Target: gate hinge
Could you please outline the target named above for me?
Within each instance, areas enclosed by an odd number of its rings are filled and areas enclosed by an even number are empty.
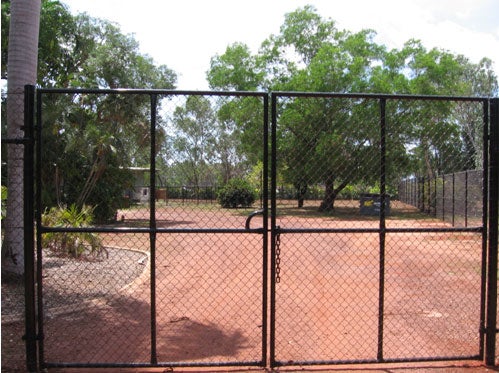
[[[480,329],[480,333],[485,334],[487,333],[488,329],[487,327],[483,327],[481,328]],[[495,332],[496,334],[499,333],[499,328],[496,328]]]

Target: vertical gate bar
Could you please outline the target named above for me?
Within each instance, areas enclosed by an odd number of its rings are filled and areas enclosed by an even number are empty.
[[[150,278],[151,290],[150,288],[151,308],[151,364],[157,364],[157,347],[156,310],[156,224],[155,201],[155,188],[156,168],[155,161],[156,139],[156,122],[157,100],[157,95],[152,93],[150,97],[151,103],[150,134],[151,138],[150,145],[150,193],[149,197],[150,201],[150,222],[149,226],[150,230],[150,259],[151,261]]]
[[[482,155],[483,158],[482,169],[482,241],[481,272],[481,284],[480,307],[480,326],[479,349],[480,358],[483,360],[484,356],[485,330],[485,322],[487,282],[487,255],[488,217],[488,150],[489,128],[489,100],[484,100],[482,104],[483,108],[483,133],[482,140],[483,144]]]
[[[425,212],[425,191],[426,193],[425,186],[425,176],[422,176],[421,179],[421,206],[422,212]]]
[[[451,206],[452,216],[451,220],[453,228],[455,225],[455,174],[453,171],[452,176],[452,208]]]
[[[33,207],[34,199],[34,141],[33,137],[35,93],[35,87],[27,84],[24,88],[24,138],[28,141],[24,143],[24,173],[23,177],[24,191],[24,255],[25,305],[25,330],[26,352],[26,362],[28,371],[32,372],[36,371],[37,360],[35,296],[35,269],[34,240],[34,211]]]
[[[435,174],[434,176],[434,196],[433,200],[434,210],[434,216],[437,217],[437,211],[438,193],[437,186],[438,182],[438,178]]]
[[[38,315],[37,319],[38,323],[38,355],[39,369],[42,370],[45,368],[44,345],[44,319],[43,296],[43,269],[42,262],[43,258],[42,243],[41,221],[42,209],[42,202],[41,198],[42,194],[42,184],[41,182],[42,168],[42,93],[37,89],[36,100],[36,184],[36,241],[36,263],[37,299],[37,311]]]
[[[495,98],[490,100],[490,130],[489,153],[489,220],[488,243],[488,262],[487,285],[487,316],[486,339],[486,364],[491,366],[495,364],[495,348],[497,328],[497,281],[498,259],[498,226],[499,222],[498,217],[499,169],[499,99]]]
[[[465,224],[464,222],[465,227],[468,227],[468,170],[466,170],[465,173],[465,199],[464,197],[465,203],[464,208]]]
[[[442,220],[445,221],[445,174],[443,174],[442,177]]]
[[[431,184],[431,178],[432,177],[428,176],[428,206],[427,213],[430,214],[431,214],[431,210],[432,200],[431,195],[432,197]]]
[[[416,206],[416,199],[414,195],[415,195],[414,188],[414,179],[411,179],[411,204],[412,206]]]
[[[268,191],[268,162],[269,153],[268,148],[269,142],[269,96],[265,94],[263,101],[264,108],[263,113],[263,123],[264,127],[263,136],[263,191],[262,195],[263,203],[263,249],[262,282],[262,338],[262,366],[266,366],[267,356],[267,331],[268,325],[267,321],[268,315],[268,200],[269,196]]]
[[[378,328],[377,361],[383,361],[383,345],[384,323],[384,304],[385,270],[385,249],[386,227],[385,217],[386,209],[386,125],[386,99],[381,97],[380,102],[380,192],[381,196],[379,236],[379,247],[380,251],[379,264],[379,291]]]
[[[269,364],[272,369],[275,365],[275,312],[276,300],[275,267],[275,253],[276,249],[275,245],[276,229],[276,173],[276,154],[277,150],[276,137],[277,115],[276,106],[277,96],[275,93],[271,93],[271,192],[270,190],[271,198],[271,246],[270,291],[270,308],[269,355]]]

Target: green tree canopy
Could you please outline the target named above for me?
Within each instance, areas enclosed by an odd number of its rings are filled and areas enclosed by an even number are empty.
[[[148,167],[150,162],[149,155],[150,130],[149,126],[150,102],[149,97],[136,95],[94,95],[90,94],[68,95],[44,94],[43,107],[43,152],[42,173],[44,189],[43,199],[46,206],[76,203],[81,206],[87,202],[98,206],[95,213],[105,219],[110,217],[130,177],[125,174],[126,168],[134,166]],[[38,85],[45,88],[153,88],[170,89],[175,87],[176,74],[165,65],[156,65],[152,58],[140,52],[138,43],[133,36],[123,34],[116,25],[104,20],[93,18],[86,14],[71,15],[64,4],[55,0],[42,0],[39,48]],[[9,2],[2,2],[2,19],[8,20]],[[8,24],[2,23],[2,43],[8,40]],[[158,143],[165,137],[164,131],[160,127],[157,133]],[[2,53],[2,69],[8,62],[8,56]]]
[[[286,15],[279,33],[264,40],[259,51],[253,56],[244,44],[237,43],[230,45],[222,56],[213,56],[207,77],[211,88],[234,89],[252,87],[257,90],[356,93],[386,93],[432,95],[460,95],[489,96],[498,94],[497,79],[487,58],[475,65],[467,57],[436,48],[428,50],[417,40],[410,40],[400,49],[390,50],[374,41],[375,30],[363,30],[354,33],[346,30],[339,30],[333,20],[322,18],[312,6],[306,6]],[[281,159],[279,171],[286,181],[296,186],[299,196],[312,184],[325,185],[324,209],[331,209],[338,193],[348,184],[376,182],[377,167],[366,167],[366,159],[374,166],[373,155],[379,147],[379,108],[368,101],[312,99],[293,98],[281,103],[278,109],[278,151]],[[441,160],[453,157],[459,160],[471,157],[480,163],[480,124],[470,119],[476,116],[476,109],[450,107],[446,104],[430,105],[419,103],[409,108],[400,102],[389,109],[398,116],[390,125],[390,145],[387,155],[387,168],[409,174],[434,174],[451,170],[455,171],[457,166],[445,164]],[[242,135],[250,129],[244,128]]]

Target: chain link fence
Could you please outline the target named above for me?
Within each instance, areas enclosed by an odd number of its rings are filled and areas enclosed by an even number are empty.
[[[41,368],[71,367],[214,366],[267,366],[463,359],[481,359],[484,354],[485,287],[484,222],[472,219],[470,202],[467,225],[455,218],[453,224],[439,217],[438,194],[444,199],[455,193],[453,210],[457,211],[462,179],[477,179],[476,175],[461,176],[464,170],[481,168],[487,163],[482,99],[326,94],[156,91],[144,90],[37,90],[36,236],[38,324],[38,357]],[[399,186],[400,180],[454,174],[452,183],[447,176],[434,184],[435,205],[425,202],[424,210]],[[423,195],[433,194],[428,186]]]
[[[476,210],[479,217],[468,230],[456,217],[453,225],[441,220],[443,203],[448,204],[454,192],[454,212],[457,217],[459,193],[465,190],[461,184],[461,170],[483,166],[483,102],[463,101],[325,94],[275,93],[276,148],[276,183],[287,183],[295,201],[277,205],[277,226],[280,244],[277,272],[281,281],[275,285],[275,355],[276,365],[337,363],[462,358],[481,355],[480,337],[482,293],[482,188],[476,187],[478,207],[471,200],[471,181],[468,189],[468,222]],[[399,182],[418,174],[439,175],[454,172],[453,185],[446,176],[435,191],[434,216],[421,213],[417,201],[410,201],[418,195],[399,188]],[[481,171],[468,175],[470,179],[482,179]],[[369,206],[378,210],[366,215],[363,210]]]
[[[50,366],[73,364],[87,366],[108,364],[149,365],[262,365],[262,339],[266,329],[262,314],[264,301],[262,235],[244,229],[247,215],[262,204],[262,171],[264,127],[263,95],[205,94],[124,94],[74,93],[59,95],[49,93],[43,96],[43,102],[65,102],[64,109],[56,113],[47,112],[42,115],[40,193],[43,210],[39,252],[42,262],[42,296],[44,300],[43,340],[44,360]],[[222,208],[216,198],[225,185],[232,179],[244,179],[252,192],[250,200],[236,201],[235,208]],[[65,218],[71,214],[77,230]],[[80,206],[91,206],[86,216]],[[234,199],[245,190],[235,189]],[[94,104],[100,117],[94,118]],[[61,218],[67,223],[61,228]],[[67,340],[78,341],[77,346]]]
[[[6,369],[35,370],[37,365],[36,354],[36,341],[37,335],[35,315],[35,285],[34,230],[34,170],[33,99],[34,87],[26,85],[25,89],[9,90],[8,95],[2,98],[2,124],[8,119],[8,125],[2,128],[2,133],[8,136],[2,136],[2,144],[7,144],[7,151],[4,155],[5,147],[2,147],[2,161],[7,160],[2,166],[2,365],[5,361]]]
[[[445,175],[434,179],[418,178],[414,178],[402,180],[399,185],[399,196],[401,201],[417,208],[421,211],[430,215],[449,222],[453,226],[462,226],[466,227],[481,224],[483,216],[483,170],[469,170]]]

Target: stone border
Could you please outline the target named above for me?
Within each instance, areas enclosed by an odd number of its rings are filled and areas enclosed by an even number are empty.
[[[102,308],[107,307],[108,303],[109,297],[97,297],[99,298],[88,299],[73,305],[64,306],[49,308],[44,308],[44,318],[52,318],[63,314],[67,314],[96,307],[100,307]],[[147,279],[150,272],[150,253],[142,250],[112,246],[107,246],[106,249],[125,250],[144,254],[143,260],[148,260],[142,271],[133,281],[125,285],[118,290],[117,294],[131,294],[135,288],[142,284]],[[1,324],[6,324],[23,321],[25,317],[24,313],[16,313],[18,314],[5,315],[1,314]]]

